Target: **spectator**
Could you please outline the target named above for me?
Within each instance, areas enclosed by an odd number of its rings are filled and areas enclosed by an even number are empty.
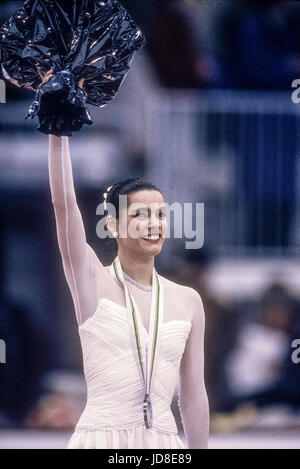
[[[212,72],[210,63],[204,53],[203,48],[196,39],[199,35],[199,31],[194,29],[195,22],[191,21],[189,14],[189,2],[165,1],[159,4],[147,26],[146,33],[148,49],[162,85],[171,88],[200,88],[207,87],[210,81]]]
[[[291,347],[292,337],[295,333],[296,303],[287,290],[281,284],[273,284],[267,289],[262,298],[258,318],[252,323],[245,325],[240,332],[237,346],[228,359],[226,369],[232,393],[231,408],[246,402],[250,402],[258,407],[278,403],[285,403],[289,405],[300,405],[299,392],[299,373],[297,367],[291,361]]]
[[[41,384],[41,375],[46,365],[47,359],[47,353],[45,350],[45,338],[42,337],[40,330],[36,327],[32,312],[28,310],[26,305],[16,301],[12,298],[8,296],[5,290],[5,272],[4,245],[5,235],[3,227],[0,233],[0,338],[5,341],[6,347],[6,363],[0,365],[0,421],[2,421],[2,425],[14,426],[23,425],[24,420],[28,412],[42,393]],[[4,210],[0,212],[0,218],[4,227],[6,220]]]
[[[300,72],[300,56],[298,36],[298,30],[295,26],[295,15],[299,16],[299,9],[291,2],[276,1],[270,0],[265,1],[255,0],[241,2],[234,0],[223,3],[216,13],[214,27],[216,32],[215,49],[216,59],[220,67],[218,86],[232,88],[289,90],[293,79],[297,77]]]

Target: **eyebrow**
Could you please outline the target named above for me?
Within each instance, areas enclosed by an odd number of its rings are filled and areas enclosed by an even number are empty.
[[[150,210],[150,208],[143,206],[139,206],[141,207],[134,207],[134,209],[135,211],[140,210],[148,210],[146,211]],[[161,206],[157,207],[159,209],[165,208],[165,205],[159,205]]]

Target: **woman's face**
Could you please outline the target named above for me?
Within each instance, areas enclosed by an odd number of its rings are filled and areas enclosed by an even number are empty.
[[[135,255],[147,256],[149,255],[154,256],[160,253],[164,241],[164,237],[167,229],[167,222],[164,205],[164,200],[162,195],[159,191],[153,190],[142,190],[131,193],[128,197],[128,207],[121,212],[116,223],[116,230],[118,234],[117,240],[118,244],[118,250],[123,249],[128,251]]]

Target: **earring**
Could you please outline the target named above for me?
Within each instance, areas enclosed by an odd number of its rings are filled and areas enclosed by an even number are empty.
[[[116,231],[115,230],[112,234],[112,235],[115,239],[118,235],[118,232]]]

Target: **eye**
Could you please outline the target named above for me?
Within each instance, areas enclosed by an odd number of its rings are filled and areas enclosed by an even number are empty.
[[[135,213],[134,217],[143,218],[147,218],[147,216],[148,216],[146,212],[141,210],[137,210],[136,215]]]
[[[159,216],[160,218],[164,218],[166,215],[165,210],[159,210]]]

